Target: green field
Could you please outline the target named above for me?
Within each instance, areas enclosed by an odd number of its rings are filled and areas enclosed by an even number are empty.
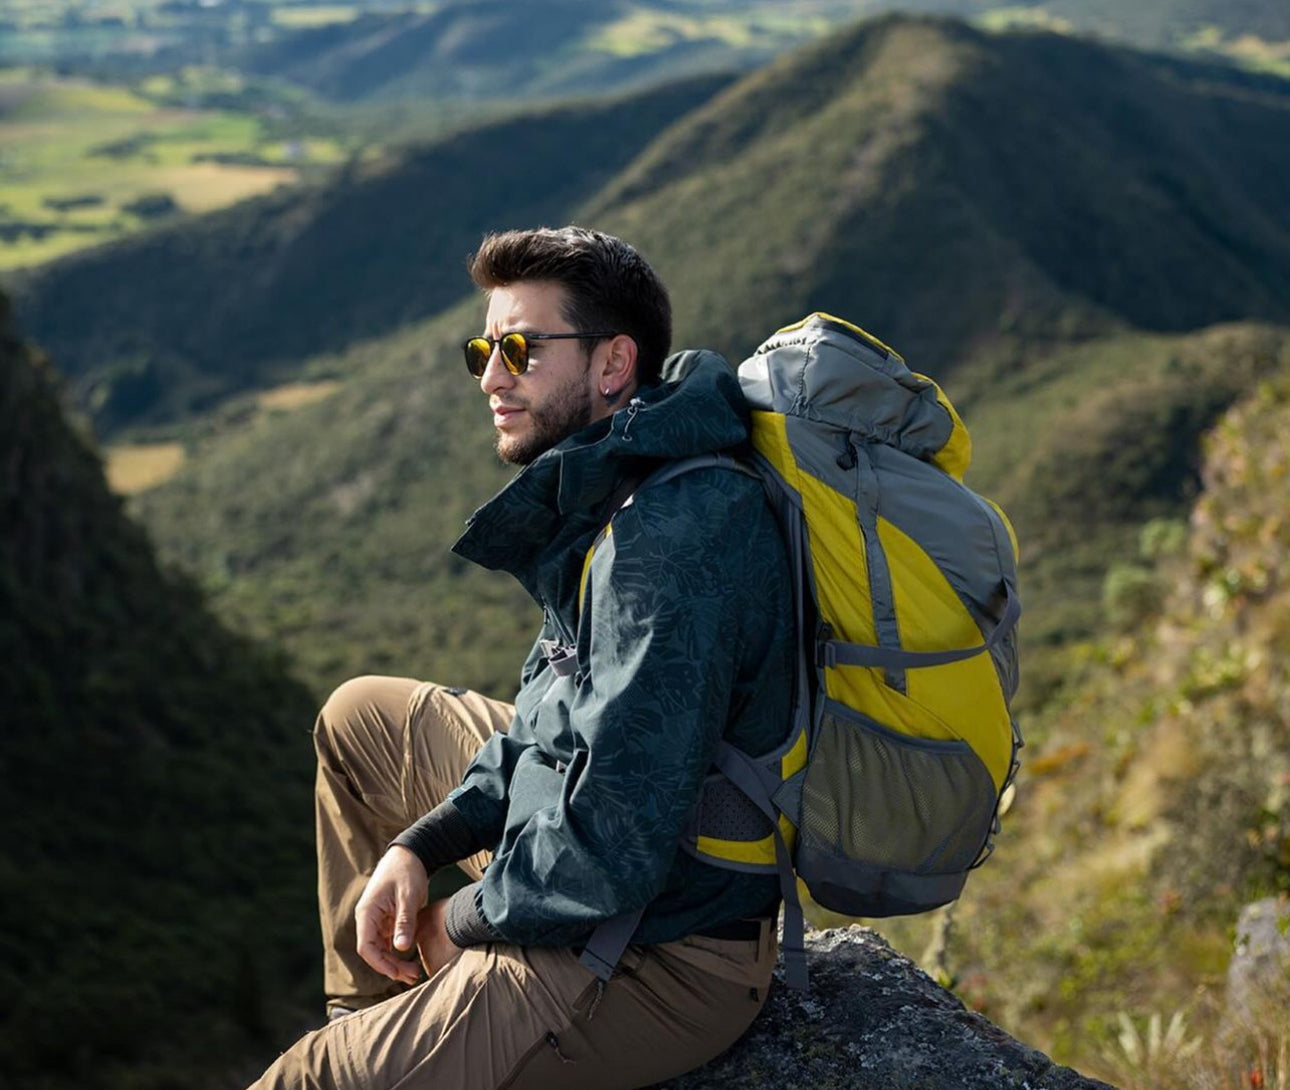
[[[167,216],[215,209],[299,180],[303,173],[341,158],[338,144],[323,139],[293,140],[272,135],[263,118],[248,114],[171,105],[176,81],[155,77],[135,90],[46,75],[27,69],[0,70],[0,270],[36,264],[74,250],[119,238]]]

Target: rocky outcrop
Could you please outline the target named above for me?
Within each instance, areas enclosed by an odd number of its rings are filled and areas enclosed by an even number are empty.
[[[743,1040],[718,1060],[654,1090],[714,1090],[735,1087],[774,1087],[778,1090],[1090,1090],[1108,1090],[1107,1084],[1085,1077],[1012,1038],[982,1016],[973,1013],[870,929],[856,927],[813,934],[807,939],[812,988],[805,994],[794,993],[779,982],[759,1019]]]
[[[1261,1008],[1273,1002],[1283,1006],[1290,997],[1290,898],[1269,898],[1246,905],[1239,916],[1234,954],[1227,971],[1228,1016],[1239,1020],[1257,1017]]]

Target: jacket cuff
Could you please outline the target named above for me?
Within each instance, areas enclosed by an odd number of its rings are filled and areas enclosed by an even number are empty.
[[[482,883],[475,883],[459,890],[449,899],[445,916],[445,930],[450,940],[459,947],[466,947],[484,943],[504,941],[502,937],[485,919],[478,903],[482,893]]]
[[[429,875],[444,866],[456,863],[484,847],[471,826],[451,802],[446,799],[389,843],[410,849],[420,859]]]

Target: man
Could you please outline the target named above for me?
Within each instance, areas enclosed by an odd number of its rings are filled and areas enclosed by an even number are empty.
[[[630,246],[611,236],[571,227],[490,235],[472,261],[472,278],[489,294],[485,334],[466,343],[467,364],[488,400],[501,458],[526,468],[472,518],[455,552],[515,576],[544,608],[543,632],[523,668],[514,707],[465,691],[393,678],[357,678],[333,693],[318,720],[318,844],[329,1024],[295,1044],[256,1084],[262,1087],[638,1087],[673,1076],[713,1058],[742,1034],[765,1001],[775,954],[776,878],[713,867],[678,849],[721,737],[757,755],[784,742],[795,652],[783,543],[758,481],[723,467],[707,467],[643,484],[650,471],[677,459],[729,450],[747,441],[747,415],[737,381],[718,356],[689,352],[668,362],[686,373],[680,382],[659,381],[671,334],[669,298],[654,272]],[[632,942],[607,985],[578,960],[598,924],[644,909]],[[455,863],[474,881],[448,898],[426,903],[429,876]]]

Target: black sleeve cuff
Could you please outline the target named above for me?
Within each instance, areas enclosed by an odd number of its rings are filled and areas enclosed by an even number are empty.
[[[466,947],[484,943],[504,941],[502,936],[483,917],[478,901],[482,892],[480,883],[475,883],[459,890],[449,899],[445,916],[445,930],[450,940],[459,947]]]
[[[421,861],[429,875],[440,868],[457,862],[486,846],[482,844],[473,829],[451,801],[445,800],[394,839],[390,844],[409,848]]]

